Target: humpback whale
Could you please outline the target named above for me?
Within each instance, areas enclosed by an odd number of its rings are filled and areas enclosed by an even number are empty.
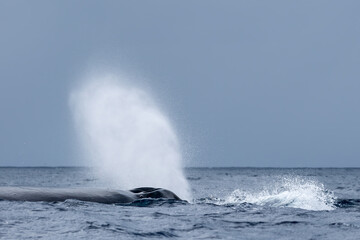
[[[64,201],[68,199],[73,199],[83,201],[103,203],[109,204],[116,203],[130,203],[143,198],[163,198],[168,199],[181,200],[177,195],[169,190],[161,188],[144,187],[132,189],[128,191],[93,188],[51,188],[29,187],[0,187],[0,200],[19,201],[29,201],[34,202],[38,201],[53,202],[57,202]]]

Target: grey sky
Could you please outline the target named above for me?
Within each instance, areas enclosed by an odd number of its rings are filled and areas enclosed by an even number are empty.
[[[0,1],[0,166],[36,166],[73,165],[76,161],[73,129],[68,101],[69,92],[74,83],[88,69],[99,65],[130,72],[142,76],[165,107],[169,116],[173,120],[191,158],[186,154],[188,166],[327,167],[360,167],[360,13],[360,1],[131,1],[12,1]]]

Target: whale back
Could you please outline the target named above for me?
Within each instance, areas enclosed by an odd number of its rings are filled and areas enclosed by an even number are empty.
[[[180,200],[179,196],[168,190],[160,188],[142,187],[144,188],[136,188],[129,191],[115,190],[92,188],[71,188],[67,189],[63,188],[45,188],[23,187],[0,187],[0,200],[21,201],[30,201],[34,202],[36,201],[55,202],[64,201],[68,199],[74,199],[84,201],[94,202],[111,204],[112,203],[130,203],[138,199],[145,198],[163,198]]]
[[[169,190],[161,188],[143,187],[139,188],[131,189],[130,192],[134,193],[140,198],[163,198],[170,199],[181,200],[177,195]]]
[[[129,203],[134,201],[137,197],[136,195],[130,192],[126,191],[117,191],[101,189],[91,188],[71,188],[67,189],[61,188],[44,188],[22,187],[0,187],[0,200],[21,201],[29,201],[34,202],[38,201],[53,202],[57,202],[64,201],[70,199],[74,199],[82,201],[96,202],[101,203]]]

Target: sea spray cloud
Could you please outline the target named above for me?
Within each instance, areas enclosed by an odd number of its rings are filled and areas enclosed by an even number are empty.
[[[99,175],[117,187],[128,188],[147,186],[166,188],[173,191],[182,198],[190,200],[189,184],[183,174],[182,157],[178,138],[169,120],[156,104],[150,94],[139,88],[124,83],[127,79],[113,75],[91,77],[71,93],[70,102],[80,141],[83,148],[86,161],[96,168]]]

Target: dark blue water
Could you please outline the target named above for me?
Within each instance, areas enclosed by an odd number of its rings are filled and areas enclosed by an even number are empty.
[[[56,203],[34,202],[20,202],[0,201],[0,239],[140,239],[144,238],[211,239],[360,239],[360,169],[263,169],[241,168],[206,169],[187,169],[186,174],[192,188],[193,202],[166,200],[143,200],[125,205],[111,205],[70,200]],[[95,178],[87,168],[0,168],[0,186],[93,187],[106,187],[102,181]]]

